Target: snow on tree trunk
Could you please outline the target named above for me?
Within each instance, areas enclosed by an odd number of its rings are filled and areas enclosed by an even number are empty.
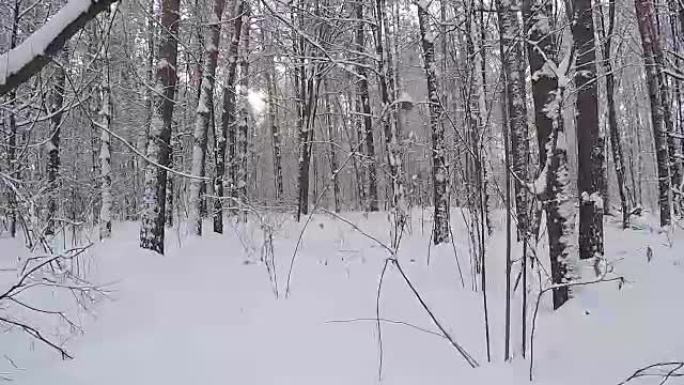
[[[656,155],[656,159],[659,193],[658,200],[660,212],[660,226],[667,226],[671,224],[671,209],[670,190],[671,186],[668,141],[666,120],[669,120],[669,111],[666,107],[667,100],[662,97],[667,95],[664,91],[665,83],[662,65],[662,53],[655,25],[655,12],[652,0],[635,0],[636,15],[642,42],[644,64],[646,72],[651,111],[651,118]]]
[[[524,184],[528,179],[529,137],[527,121],[526,87],[525,76],[526,65],[523,42],[520,38],[523,31],[518,14],[521,5],[519,0],[498,0],[498,17],[502,52],[508,52],[502,57],[503,69],[507,80],[505,84],[507,97],[507,108],[511,131],[510,140],[512,164],[512,171],[515,175],[514,189],[517,217],[518,234],[521,238],[527,237],[528,227],[528,217],[527,196]]]
[[[434,35],[427,2],[421,1],[418,5],[418,16],[425,75],[427,84],[432,140],[432,170],[434,201],[434,214],[433,241],[435,245],[448,242],[450,233],[449,224],[448,177],[449,173],[445,149],[444,128],[441,122],[443,112],[439,96],[439,88],[436,73],[435,62]]]
[[[225,0],[214,0],[209,21],[206,39],[208,43],[205,48],[202,73],[203,77],[200,87],[200,94],[196,114],[195,125],[193,135],[193,145],[191,169],[191,174],[199,176],[205,176],[205,163],[207,147],[207,135],[211,119],[211,112],[214,107],[213,99],[221,29],[221,21]],[[201,192],[204,181],[193,178],[190,182],[189,197],[189,214],[188,219],[190,227],[192,233],[199,236],[202,232],[201,201],[202,201]]]
[[[555,61],[556,43],[556,34],[552,32],[551,16],[553,12],[550,4],[541,0],[524,0],[523,7],[525,11],[525,23],[528,27],[527,34],[529,41],[535,43],[527,45],[528,58],[532,83],[532,89],[541,169],[536,189],[542,200],[546,215],[546,221],[552,281],[553,284],[561,284],[569,281],[573,270],[570,262],[570,247],[569,242],[573,233],[572,214],[574,210],[571,195],[565,138],[562,128],[561,102],[563,97],[563,90],[559,85],[559,76],[563,76]],[[568,287],[561,287],[553,290],[553,305],[556,310],[569,299]]]
[[[48,143],[48,154],[47,177],[48,187],[46,192],[47,200],[46,235],[54,235],[56,224],[54,218],[58,209],[59,177],[61,161],[60,156],[60,150],[61,130],[63,113],[66,77],[65,68],[68,64],[68,54],[65,48],[60,55],[61,63],[55,67],[54,84],[49,98],[49,110],[51,115],[49,129],[50,137]]]
[[[559,284],[570,282],[574,275],[574,260],[572,256],[572,238],[574,234],[573,214],[575,210],[572,194],[568,164],[566,141],[561,122],[557,120],[557,125],[555,138],[556,144],[548,162],[547,175],[547,183],[546,218],[549,241],[549,255],[551,262],[552,283]],[[570,291],[569,287],[560,287],[553,290],[553,305],[556,310],[569,299]]]
[[[171,128],[177,78],[176,70],[177,60],[177,43],[176,36],[178,31],[179,13],[179,0],[162,0],[161,7],[161,28],[158,46],[158,59],[156,67],[153,104],[153,112],[149,132],[150,137],[146,152],[146,156],[163,166],[168,166],[169,160]],[[145,168],[143,202],[141,219],[140,246],[164,255],[164,248],[167,172],[150,163]]]
[[[360,117],[358,120],[360,136],[359,139],[363,144],[360,146],[363,154],[363,166],[365,175],[364,182],[368,184],[364,188],[364,195],[367,200],[365,209],[371,212],[379,211],[377,184],[377,176],[374,139],[372,124],[372,114],[370,102],[370,97],[368,77],[365,65],[366,63],[363,56],[359,55],[357,59],[359,65],[356,66],[356,72],[359,77],[356,83],[357,87],[356,110]],[[357,21],[355,31],[355,38],[356,50],[359,52],[365,52],[364,10],[364,1],[357,1],[355,7],[356,17]]]
[[[223,210],[224,184],[223,180],[226,166],[226,139],[229,138],[230,172],[230,196],[233,197],[235,176],[234,162],[235,154],[236,97],[236,92],[235,88],[238,53],[242,24],[242,15],[245,3],[241,0],[234,0],[232,11],[233,25],[228,53],[228,65],[226,77],[222,92],[223,92],[222,113],[220,129],[215,131],[215,164],[214,191],[217,197],[214,201],[213,226],[214,232],[223,233]],[[235,204],[230,202],[231,207]]]
[[[575,86],[576,90],[576,128],[578,155],[578,189],[580,210],[579,211],[579,254],[581,259],[586,259],[602,256],[604,251],[603,240],[603,198],[601,194],[601,189],[605,182],[606,177],[603,171],[603,142],[600,138],[598,114],[596,59],[594,40],[594,32],[593,11],[591,0],[577,0],[574,4],[574,19],[572,23],[572,31],[576,56]]]

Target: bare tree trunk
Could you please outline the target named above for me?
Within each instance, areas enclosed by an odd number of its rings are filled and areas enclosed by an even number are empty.
[[[171,228],[174,226],[174,197],[175,199],[174,191],[175,177],[172,172],[167,172],[167,178],[165,200],[166,198],[165,215],[166,215],[165,222],[165,226]],[[171,139],[169,147],[169,159],[168,166],[170,170],[175,168],[174,148],[177,148],[179,144],[176,140]],[[173,136],[173,127],[172,129],[171,136]]]
[[[153,114],[150,127],[150,138],[146,153],[147,157],[164,166],[168,166],[169,160],[171,128],[176,88],[177,42],[176,37],[178,31],[179,13],[179,0],[162,0],[161,7],[161,27],[158,49],[158,60],[155,78],[155,87],[160,93],[154,96],[153,106]],[[141,247],[164,254],[165,217],[166,205],[165,199],[167,176],[166,171],[152,164],[148,164],[145,169],[143,209],[141,222],[140,243]]]
[[[191,170],[192,175],[205,177],[205,164],[207,148],[207,137],[209,126],[211,122],[211,113],[214,108],[214,89],[221,30],[221,22],[225,0],[214,0],[209,21],[209,26],[206,39],[208,43],[205,48],[202,73],[203,78],[200,88],[200,93],[195,122]],[[194,178],[190,181],[189,212],[189,222],[192,233],[202,235],[201,199],[202,187],[205,182]]]
[[[535,119],[539,143],[541,174],[540,187],[545,191],[538,191],[547,215],[546,221],[552,280],[552,284],[560,284],[571,279],[571,270],[568,266],[569,248],[567,242],[572,234],[572,223],[569,217],[573,210],[568,176],[567,155],[565,148],[565,137],[562,131],[561,103],[563,96],[563,89],[559,87],[558,76],[563,75],[556,72],[568,70],[559,66],[555,60],[557,34],[552,32],[553,25],[551,21],[553,10],[550,3],[540,0],[524,0],[525,22],[528,27],[528,38],[533,44],[528,44],[527,49],[532,81],[532,89],[535,112]],[[561,287],[553,290],[553,305],[556,310],[567,301],[569,296],[568,287]]]
[[[101,105],[100,113],[102,124],[106,129],[101,130],[100,145],[101,195],[101,205],[99,219],[99,229],[100,239],[110,238],[111,234],[111,226],[112,195],[111,188],[112,183],[111,156],[111,141],[109,132],[112,116],[111,97],[108,42],[104,43],[102,57],[101,87],[100,91]]]
[[[335,121],[330,103],[327,82],[324,78],[323,83],[324,102],[325,114],[325,125],[327,130],[328,150],[328,157],[330,165],[330,169],[331,173],[330,177],[333,184],[333,199],[335,212],[340,212],[341,210],[340,201],[341,195],[338,176],[339,166],[336,149],[337,145],[335,131]]]
[[[378,211],[379,207],[378,202],[377,179],[374,138],[372,124],[372,117],[368,79],[364,57],[362,56],[356,59],[359,63],[355,69],[360,79],[357,80],[357,96],[356,100],[357,106],[357,112],[360,116],[358,122],[363,128],[359,130],[362,134],[359,139],[363,141],[363,164],[366,177],[364,178],[367,185],[364,189],[368,188],[364,195],[367,200],[367,204],[366,209],[371,212]],[[355,7],[356,16],[357,22],[355,32],[355,42],[357,51],[361,52],[365,52],[364,11],[364,1],[357,1]]]
[[[298,208],[297,219],[299,220],[301,216],[309,214],[309,177],[311,158],[312,145],[314,137],[314,123],[316,112],[318,88],[320,84],[319,74],[312,69],[313,73],[307,75],[302,63],[300,79],[301,92],[300,93],[302,106],[301,108],[302,118],[300,119],[299,140],[300,147],[299,152],[298,183]]]
[[[267,91],[267,97],[268,119],[271,130],[271,134],[273,150],[273,170],[274,176],[275,198],[279,203],[283,198],[284,190],[283,183],[282,160],[282,142],[278,118],[278,110],[277,99],[278,89],[277,80],[275,77],[276,72],[275,53],[269,53],[267,60],[267,69],[264,74]],[[266,32],[263,25],[261,34],[264,50],[266,46]]]
[[[418,15],[424,66],[426,77],[430,116],[430,123],[432,135],[432,171],[434,202],[434,216],[433,241],[435,245],[448,242],[450,233],[449,222],[448,178],[449,174],[445,151],[444,128],[441,121],[443,112],[439,96],[439,87],[437,81],[435,64],[434,33],[426,3],[421,1],[418,5]]]
[[[223,180],[226,166],[226,138],[228,137],[229,144],[230,170],[230,196],[233,197],[236,174],[234,166],[235,154],[236,104],[236,91],[235,86],[239,44],[241,35],[242,17],[245,3],[241,0],[234,0],[232,9],[233,27],[228,53],[228,65],[226,78],[223,89],[223,95],[221,125],[220,130],[215,131],[215,165],[214,192],[217,197],[214,202],[213,225],[214,232],[223,233],[223,210],[224,184]],[[232,207],[235,202],[231,202]]]
[[[16,156],[17,144],[17,129],[15,111],[17,94],[15,89],[8,94],[9,102],[9,127],[8,150],[8,161],[9,169],[12,170],[11,176],[17,181],[21,176],[18,171],[19,167]],[[8,188],[8,197],[10,230],[10,234],[13,239],[16,235],[17,219],[17,197],[15,192]],[[13,10],[13,18],[10,36],[10,49],[16,48],[18,33],[20,15],[20,10],[21,0],[15,0]]]
[[[523,29],[518,14],[521,9],[521,4],[519,0],[497,0],[501,44],[503,52],[509,52],[503,58],[503,70],[507,77],[506,87],[508,116],[510,120],[510,131],[512,170],[514,174],[514,190],[516,207],[517,225],[519,238],[527,239],[528,225],[528,213],[526,189],[524,185],[528,180],[528,168],[529,146],[527,118],[525,72],[526,66],[523,43],[520,39]]]
[[[667,135],[668,131],[666,121],[670,119],[666,97],[665,82],[662,64],[663,56],[655,25],[655,12],[652,0],[635,0],[635,6],[642,43],[643,51],[643,56],[648,86],[651,110],[651,117],[656,155],[659,195],[658,201],[660,210],[660,226],[668,226],[671,222],[671,209],[670,190],[671,186],[668,141]]]
[[[138,138],[137,148],[143,153],[146,153],[149,141],[149,133],[153,112],[152,99],[153,101],[154,70],[155,48],[155,29],[156,23],[154,11],[154,4],[155,0],[146,0],[148,6],[146,10],[149,15],[146,21],[146,35],[145,37],[147,45],[145,64],[145,84],[143,84],[144,106],[145,113],[144,126]],[[136,157],[136,171],[144,171],[145,163],[140,157]],[[136,188],[140,192],[140,186],[144,184],[144,175],[142,178],[138,177],[141,172],[136,172]],[[141,194],[136,194],[136,212],[140,211],[139,210]]]
[[[572,24],[572,31],[576,56],[575,86],[577,90],[576,103],[576,126],[578,153],[578,191],[580,199],[579,228],[579,254],[581,259],[587,259],[602,256],[604,251],[603,240],[603,198],[600,191],[606,179],[603,170],[603,142],[600,137],[599,129],[596,66],[594,39],[593,11],[591,0],[577,0],[574,4],[574,20]]]
[[[392,112],[395,108],[393,95],[390,88],[390,69],[391,63],[384,46],[386,30],[386,9],[385,0],[375,0],[375,10],[376,24],[371,25],[375,36],[377,62],[378,68],[378,84],[382,108],[381,116],[386,144],[386,148],[392,197],[391,201],[392,219],[392,247],[397,248],[407,219],[406,204],[404,194],[404,178],[401,157],[398,128]]]
[[[247,190],[248,166],[249,125],[250,114],[249,116],[248,90],[249,88],[249,57],[250,35],[250,9],[249,0],[244,0],[244,10],[242,14],[242,26],[241,31],[243,35],[240,41],[243,45],[239,61],[240,72],[239,83],[239,92],[237,122],[237,186],[238,200],[243,204],[247,202],[248,198]],[[245,211],[243,206],[240,211]]]
[[[271,128],[271,134],[273,145],[273,163],[274,171],[275,197],[276,201],[282,201],[284,193],[282,163],[282,151],[281,136],[278,121],[278,111],[276,101],[277,89],[276,83],[270,74],[266,74],[266,79],[267,85],[269,121]],[[271,69],[275,69],[274,65]]]
[[[606,82],[606,95],[608,111],[608,126],[610,138],[610,142],[618,186],[618,190],[621,202],[622,218],[622,226],[624,230],[629,226],[629,215],[627,199],[625,189],[625,171],[623,151],[622,147],[620,130],[617,120],[617,109],[615,101],[615,80],[612,63],[611,54],[613,35],[615,28],[615,2],[609,2],[609,21],[608,32],[602,27],[603,36],[603,54],[604,58],[603,63]],[[601,15],[601,27],[603,24],[603,15]]]
[[[49,106],[49,110],[52,115],[50,122],[50,137],[48,143],[48,159],[47,172],[48,190],[46,191],[47,197],[47,214],[45,235],[54,235],[56,224],[54,218],[58,210],[59,178],[61,161],[60,156],[60,150],[61,130],[64,102],[66,74],[65,73],[65,68],[68,64],[68,54],[66,46],[60,55],[61,63],[55,68],[54,85],[50,95]]]
[[[546,185],[546,218],[549,243],[549,254],[551,265],[552,283],[559,284],[570,281],[573,276],[573,264],[571,256],[572,246],[569,242],[574,233],[574,227],[571,215],[574,211],[570,181],[570,175],[568,167],[566,140],[562,125],[562,121],[559,117],[554,123],[556,133],[552,139],[556,143],[552,146],[551,158],[547,160]],[[570,289],[566,286],[553,289],[553,305],[556,310],[569,299]],[[560,114],[562,108],[558,107],[555,113]],[[564,92],[560,88],[559,93]]]

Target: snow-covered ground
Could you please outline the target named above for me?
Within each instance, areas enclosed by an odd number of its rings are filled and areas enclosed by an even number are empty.
[[[301,226],[285,215],[268,219],[276,226],[274,246],[280,299],[276,297],[265,265],[260,261],[263,231],[254,223],[223,235],[207,234],[201,240],[170,233],[166,257],[139,250],[137,223],[119,223],[114,226],[112,239],[94,246],[87,260],[88,278],[110,290],[109,298],[91,306],[91,315],[82,315],[85,334],[72,336],[65,344],[76,359],[66,360],[17,331],[0,334],[0,374],[22,385],[91,385],[284,384],[378,384],[379,348],[375,319],[378,281],[388,252],[341,221],[322,214],[312,219],[295,260],[290,296],[284,299],[288,268]],[[606,232],[607,256],[614,267],[613,275],[625,276],[625,286],[612,282],[577,288],[574,298],[559,311],[551,312],[548,294],[540,310],[535,339],[535,384],[617,384],[640,367],[659,361],[684,361],[684,235],[655,233],[645,220],[640,229],[622,230],[609,219]],[[523,359],[520,346],[520,286],[516,291],[513,306],[512,363],[503,363],[504,307],[504,241],[500,231],[489,242],[487,267],[493,362],[486,361],[481,293],[473,291],[466,230],[459,213],[453,215],[456,252],[465,280],[462,284],[451,244],[431,249],[427,266],[430,222],[428,214],[414,213],[410,232],[402,242],[399,260],[425,301],[454,338],[481,364],[472,370],[452,346],[441,336],[396,269],[390,265],[384,279],[381,300],[383,355],[382,384],[528,384],[529,354]],[[382,241],[389,239],[387,214],[365,216],[347,212],[344,216]],[[22,251],[8,239],[0,239],[2,267],[12,266]],[[636,384],[658,384],[661,378],[649,378]],[[530,292],[530,321],[537,289]],[[42,298],[45,304],[56,305],[62,298]],[[585,267],[585,279],[592,279],[591,268]],[[14,273],[5,272],[0,277],[7,282]],[[537,251],[543,260],[547,254],[544,246]],[[647,262],[647,247],[652,249],[653,259]],[[530,273],[530,280],[537,288],[536,274]]]

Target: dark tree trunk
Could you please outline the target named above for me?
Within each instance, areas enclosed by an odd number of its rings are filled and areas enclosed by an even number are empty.
[[[667,226],[671,224],[671,203],[670,196],[671,180],[669,159],[668,126],[667,121],[670,119],[666,96],[666,85],[663,70],[663,56],[655,24],[655,12],[653,2],[649,0],[635,0],[635,6],[643,51],[643,57],[646,73],[650,102],[653,133],[656,154],[659,194],[660,222],[661,226]]]
[[[573,210],[568,176],[567,153],[565,149],[565,137],[562,130],[561,103],[564,91],[559,87],[558,76],[563,75],[555,72],[561,70],[555,62],[556,42],[557,34],[553,33],[550,19],[553,12],[550,4],[542,0],[524,0],[525,22],[528,28],[529,41],[536,43],[527,45],[528,58],[532,80],[532,89],[535,112],[535,120],[539,145],[541,174],[539,178],[545,178],[540,184],[544,190],[539,192],[547,216],[546,221],[552,281],[553,284],[561,284],[570,280],[571,270],[568,266],[569,248],[567,242],[572,233],[572,223],[568,217]],[[553,289],[553,305],[556,310],[570,298],[567,286]]]
[[[301,64],[300,82],[301,90],[300,95],[302,104],[299,134],[299,147],[298,188],[298,204],[297,221],[303,215],[309,214],[309,180],[312,146],[314,135],[314,122],[316,113],[318,90],[320,83],[319,74],[315,72],[307,75],[302,62]]]
[[[283,183],[282,160],[282,142],[278,118],[278,106],[277,101],[278,89],[277,78],[275,78],[276,70],[275,53],[270,53],[267,59],[267,70],[264,75],[266,83],[267,93],[268,122],[270,126],[273,150],[273,168],[274,178],[275,198],[279,203],[283,198],[284,190]],[[266,47],[266,32],[262,26],[262,46]]]
[[[17,181],[21,176],[18,171],[19,167],[16,156],[17,144],[17,129],[15,112],[16,100],[17,95],[16,90],[12,90],[8,95],[9,101],[9,110],[8,114],[9,126],[8,149],[8,165],[10,170],[12,170],[11,176]],[[10,234],[13,239],[16,235],[17,219],[17,198],[16,193],[12,190],[8,189],[8,197]],[[16,47],[18,34],[21,0],[14,0],[13,19],[10,37],[10,50]]]
[[[155,77],[155,88],[161,92],[153,97],[153,113],[149,132],[150,138],[146,153],[147,157],[166,167],[169,163],[171,129],[177,78],[176,70],[177,62],[177,37],[179,18],[179,0],[162,0],[161,7],[161,29],[158,50],[158,59]],[[140,243],[141,247],[164,254],[164,246],[166,203],[165,197],[167,186],[167,171],[150,163],[145,168],[143,209],[141,221]]]
[[[572,25],[572,30],[576,55],[575,85],[576,89],[576,125],[578,156],[578,189],[580,205],[579,220],[579,254],[581,259],[587,259],[603,255],[604,250],[603,241],[603,198],[600,193],[605,178],[602,161],[604,151],[599,131],[596,65],[594,38],[593,10],[591,0],[576,0],[574,4],[574,19]]]
[[[625,189],[625,171],[623,151],[622,147],[620,130],[617,120],[617,109],[615,101],[615,78],[613,72],[611,53],[614,29],[615,29],[615,2],[609,2],[609,26],[607,32],[603,27],[603,54],[604,58],[603,62],[606,84],[606,96],[608,111],[608,127],[610,138],[610,142],[621,204],[622,216],[622,225],[623,229],[627,229],[629,222],[629,216],[627,200]],[[601,17],[601,24],[603,24],[603,17]],[[608,207],[606,203],[605,207]]]
[[[241,205],[247,203],[248,197],[248,169],[249,123],[248,97],[249,81],[249,56],[250,34],[250,9],[248,0],[244,0],[244,10],[242,14],[242,36],[240,42],[242,45],[239,62],[240,73],[239,80],[240,91],[239,94],[237,119],[237,137],[236,141],[237,159],[237,196]],[[244,212],[245,208],[240,206],[239,210]]]
[[[356,71],[360,79],[357,80],[357,112],[360,117],[358,121],[363,128],[359,130],[362,134],[363,143],[362,147],[364,169],[366,176],[364,179],[367,184],[367,190],[364,195],[367,200],[367,204],[366,209],[371,212],[378,211],[379,207],[378,202],[377,177],[374,139],[372,125],[372,115],[370,101],[369,83],[364,59],[362,55],[357,60],[360,64],[356,66]],[[357,21],[355,36],[356,49],[360,52],[365,52],[364,11],[364,1],[357,1],[355,8]]]
[[[327,81],[323,80],[324,105],[325,111],[325,126],[327,131],[328,157],[331,173],[330,178],[333,185],[333,200],[335,213],[341,211],[340,201],[341,195],[338,175],[339,169],[339,165],[336,148],[337,147],[336,136],[335,121],[332,108],[331,107]]]
[[[68,59],[67,48],[65,47],[61,55],[61,64],[55,68],[54,83],[49,102],[49,111],[52,116],[50,120],[50,137],[48,143],[48,154],[47,177],[48,186],[47,195],[47,214],[45,235],[53,235],[55,231],[56,223],[54,218],[58,211],[59,177],[61,161],[60,156],[61,127],[63,114],[65,87],[66,78],[65,69]]]
[[[236,162],[235,164],[236,146],[236,92],[235,87],[239,45],[242,26],[242,16],[245,3],[241,0],[234,0],[231,17],[233,18],[233,28],[231,32],[231,40],[228,52],[228,65],[226,78],[223,89],[222,113],[220,130],[216,130],[215,135],[215,150],[214,148],[216,174],[214,180],[214,191],[217,197],[214,202],[213,225],[214,232],[223,233],[223,210],[224,184],[223,180],[226,166],[226,137],[228,140],[230,180],[229,190],[231,198],[235,198]],[[230,206],[234,206],[234,202],[230,201]]]

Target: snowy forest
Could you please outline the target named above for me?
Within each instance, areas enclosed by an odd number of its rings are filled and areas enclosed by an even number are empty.
[[[684,1],[671,0],[0,0],[0,383],[73,385],[156,384],[419,384],[684,385],[684,68]]]

